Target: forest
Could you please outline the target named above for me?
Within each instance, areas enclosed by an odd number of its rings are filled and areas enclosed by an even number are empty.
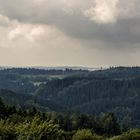
[[[118,123],[117,119],[113,113],[102,114],[100,117],[96,117],[92,115],[80,114],[79,115],[75,114],[70,114],[72,115],[62,113],[50,112],[43,113],[37,110],[34,107],[27,110],[20,109],[16,109],[13,105],[13,107],[5,106],[1,99],[0,100],[0,139],[5,140],[139,140],[140,138],[140,130],[138,129],[128,129],[127,125],[122,127]]]
[[[32,139],[63,140],[110,140],[140,140],[140,112],[139,114],[140,106],[140,67],[112,67],[95,71],[81,70],[83,69],[75,70],[67,68],[63,70],[51,69],[52,70],[29,68],[4,68],[0,70],[0,95],[1,99],[0,104],[0,134],[2,139],[17,139],[21,140]]]

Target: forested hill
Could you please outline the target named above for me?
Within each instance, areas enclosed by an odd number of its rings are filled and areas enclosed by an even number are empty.
[[[98,115],[102,113],[110,112],[114,112],[121,121],[122,124],[127,122],[127,124],[131,126],[140,127],[140,112],[139,114],[140,106],[140,67],[113,67],[108,69],[95,71],[79,70],[65,69],[67,70],[49,70],[27,69],[15,69],[17,68],[2,70],[0,72],[0,89],[8,90],[12,92],[5,92],[0,93],[0,97],[4,98],[5,103],[8,102],[8,104],[13,104],[14,99],[16,99],[15,105],[23,107],[29,107],[35,105],[38,109],[45,110],[60,111],[58,112],[68,111],[85,113]],[[27,96],[24,100],[21,98],[25,96]],[[7,94],[7,96],[4,95]]]

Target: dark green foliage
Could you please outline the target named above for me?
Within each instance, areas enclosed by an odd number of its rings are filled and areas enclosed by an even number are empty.
[[[97,135],[96,133],[92,132],[92,130],[88,129],[80,129],[82,130],[78,130],[73,136],[72,140],[103,140],[106,139],[102,136]]]
[[[44,139],[49,140],[62,140],[60,139],[62,136],[62,132],[63,131],[59,130],[59,126],[50,121],[51,122],[41,121],[38,117],[37,119],[36,117],[32,119],[30,123],[25,122],[21,124],[19,124],[16,128],[16,134],[18,139],[27,139],[40,140]]]
[[[117,119],[115,117],[113,113],[108,113],[110,114],[106,114],[101,117],[101,122],[104,134],[105,133],[109,135],[107,136],[119,135],[121,132],[119,124],[117,123]]]
[[[84,129],[82,130],[78,130],[74,136],[73,136],[72,140],[93,140],[92,134],[91,130],[88,130]]]
[[[41,111],[45,112],[46,111],[50,111],[52,110],[57,111],[61,111],[59,110],[63,111],[64,109],[65,108],[60,105],[52,101],[39,97],[29,94],[19,94],[14,92],[10,90],[0,90],[0,97],[2,97],[3,101],[8,105],[12,106],[16,106],[18,108],[27,109],[33,107],[35,107]]]
[[[88,71],[67,69],[63,70],[43,70],[28,68],[15,68],[0,70],[0,95],[3,99],[6,105],[16,106],[18,108],[27,109],[35,107],[39,110],[44,112],[48,111],[67,112],[72,112],[85,113],[98,116],[103,113],[113,112],[117,117],[121,125],[121,129],[125,131],[132,127],[140,128],[140,113],[136,110],[140,110],[140,67],[113,67],[105,70],[91,71],[93,72]],[[63,126],[69,130],[74,128],[77,129],[77,125],[74,120],[71,125],[70,123],[68,128],[65,122]],[[92,120],[87,120],[84,118],[86,123]],[[68,117],[66,122],[72,119]],[[88,124],[84,124],[84,128]],[[7,90],[1,90],[5,88]],[[96,129],[99,129],[96,125]]]
[[[113,68],[105,70],[101,70],[92,72],[88,72],[84,75],[75,77],[68,77],[64,79],[60,79],[54,80],[49,82],[45,85],[40,86],[36,91],[36,95],[40,96],[55,102],[60,105],[64,106],[68,110],[85,113],[99,115],[102,113],[110,112],[114,112],[116,114],[120,121],[125,120],[125,118],[123,117],[129,116],[129,124],[128,126],[124,126],[122,121],[122,125],[126,128],[123,129],[128,129],[133,126],[140,127],[140,113],[136,110],[140,110],[140,68],[138,67],[129,68],[125,67],[119,67],[117,68]]]
[[[35,108],[34,107],[29,110],[17,109],[14,107],[9,107],[4,105],[1,99],[0,100],[0,110],[1,114],[0,119],[0,139],[9,140],[139,140],[140,136],[140,130],[136,129],[132,130],[130,130],[127,132],[122,133],[120,129],[120,127],[113,113],[111,113],[105,114],[100,117],[96,118],[95,116],[80,114],[82,115],[70,114],[63,114],[54,112],[50,112],[44,113],[40,112]],[[122,135],[117,135],[120,134]]]
[[[136,129],[132,129],[134,130],[129,130],[129,131],[122,134],[118,136],[116,136],[112,138],[108,139],[111,140],[140,140],[140,130]]]

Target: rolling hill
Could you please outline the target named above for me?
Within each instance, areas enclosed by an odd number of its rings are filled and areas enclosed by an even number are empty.
[[[95,71],[79,70],[66,69],[63,73],[59,72],[62,70],[54,70],[56,71],[50,70],[26,69],[10,69],[0,71],[0,79],[4,78],[0,82],[0,89],[6,89],[4,92],[1,90],[0,95],[4,100],[7,104],[12,105],[29,108],[32,106],[34,106],[43,111],[54,111],[63,112],[70,111],[74,112],[92,114],[99,115],[103,113],[110,112],[114,112],[118,117],[121,122],[127,121],[132,126],[140,127],[140,114],[138,110],[140,110],[140,67],[113,67],[108,69]],[[9,85],[6,87],[7,83]]]

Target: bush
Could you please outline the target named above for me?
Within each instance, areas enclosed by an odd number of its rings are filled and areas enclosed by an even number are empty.
[[[131,129],[133,130],[128,130],[130,131],[126,132],[119,136],[115,136],[115,137],[108,139],[111,140],[140,140],[140,130],[136,129]]]
[[[72,140],[103,140],[103,138],[99,136],[94,133],[91,133],[93,132],[89,129],[80,129],[82,130],[78,130],[73,137]]]
[[[15,139],[16,135],[15,134],[15,127],[13,123],[5,120],[3,120],[1,118],[0,123],[0,138],[3,139]]]
[[[55,124],[54,125],[52,121],[46,122],[48,121],[41,121],[39,118],[35,117],[32,121],[27,123],[28,122],[21,123],[16,129],[16,133],[19,140],[27,139],[40,140],[44,139],[51,140],[57,140],[61,139],[62,133],[62,132],[63,131],[59,130],[59,126]]]
[[[72,140],[93,140],[92,134],[91,130],[87,129],[81,129],[80,131],[79,129],[73,137]]]

